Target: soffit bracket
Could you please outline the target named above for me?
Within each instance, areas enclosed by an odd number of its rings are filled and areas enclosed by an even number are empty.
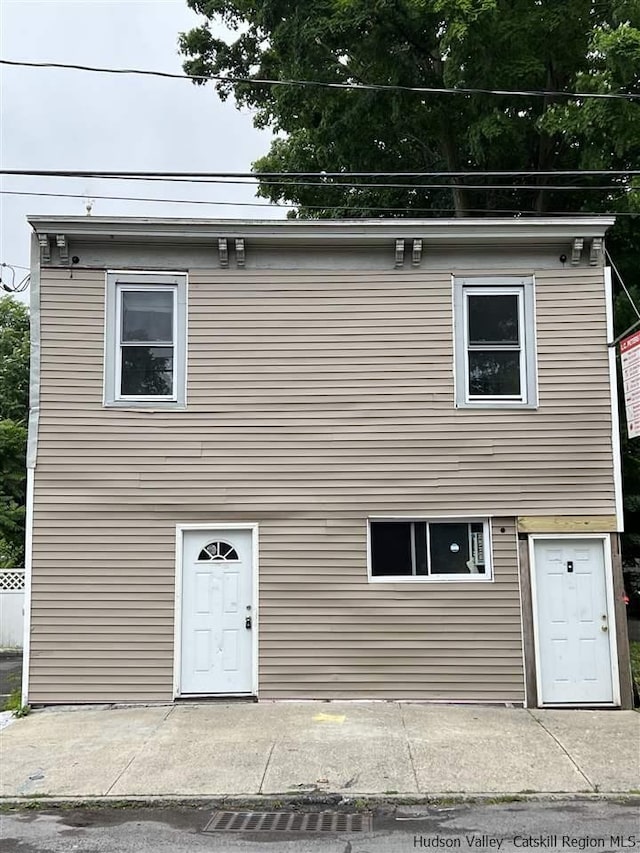
[[[571,261],[571,265],[578,265],[580,261],[584,243],[584,239],[580,237],[574,237],[572,242]]]
[[[49,234],[38,233],[38,238],[40,249],[40,255],[41,263],[44,264],[49,263],[51,259],[51,249],[49,239]]]
[[[226,238],[219,238],[218,243],[219,263],[222,268],[228,268],[229,264],[228,247],[228,242]]]
[[[412,266],[419,267],[421,263],[422,257],[423,242],[422,239],[413,239],[412,256]]]
[[[245,243],[244,238],[235,238],[235,247],[236,263],[238,268],[245,268]]]
[[[594,237],[591,242],[589,262],[591,266],[595,266],[598,264],[603,252],[603,237]]]
[[[56,234],[56,243],[58,250],[59,256],[61,263],[67,264],[69,261],[69,248],[65,234]]]
[[[405,239],[396,239],[395,244],[395,268],[401,268],[404,264],[405,243]]]

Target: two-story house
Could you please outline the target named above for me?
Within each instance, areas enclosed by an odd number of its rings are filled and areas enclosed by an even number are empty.
[[[96,702],[164,702],[183,697],[247,696],[262,699],[389,699],[629,707],[631,696],[618,538],[622,513],[611,281],[602,251],[610,218],[577,218],[272,222],[32,216],[32,402],[29,445],[27,600],[24,700],[36,704]]]

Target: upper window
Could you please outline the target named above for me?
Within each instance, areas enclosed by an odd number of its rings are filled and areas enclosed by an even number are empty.
[[[107,292],[105,367],[105,404],[110,405],[185,405],[186,319],[186,275],[146,274],[126,274],[108,273]]]
[[[370,562],[372,579],[404,580],[467,580],[490,579],[491,574],[488,524],[486,520],[471,521],[465,520],[428,521],[420,520],[380,520],[370,522]]]
[[[456,279],[454,284],[456,387],[456,405],[461,406],[536,406],[536,379],[533,280],[510,277],[489,278]]]

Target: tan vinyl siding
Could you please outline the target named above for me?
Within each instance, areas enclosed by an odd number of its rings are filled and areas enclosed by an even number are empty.
[[[454,409],[451,274],[415,271],[388,273],[198,271],[190,274],[187,411],[140,411],[102,408],[104,272],[42,271],[42,396],[35,492],[31,701],[166,701],[172,697],[175,523],[248,521],[260,523],[260,695],[264,698],[310,697],[523,700],[523,685],[515,517],[519,515],[605,515],[615,512],[611,451],[611,425],[602,269],[579,269],[536,274],[540,408],[535,411]],[[366,570],[366,517],[392,515],[493,516],[495,583],[368,584]]]

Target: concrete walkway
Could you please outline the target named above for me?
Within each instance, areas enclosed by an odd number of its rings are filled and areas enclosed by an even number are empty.
[[[191,704],[137,708],[46,709],[15,721],[0,733],[0,795],[4,797],[56,796],[61,797],[197,796],[302,794],[317,791],[355,797],[363,795],[474,793],[639,792],[640,714],[630,711],[543,711],[475,706],[435,706],[399,703],[337,703]]]

